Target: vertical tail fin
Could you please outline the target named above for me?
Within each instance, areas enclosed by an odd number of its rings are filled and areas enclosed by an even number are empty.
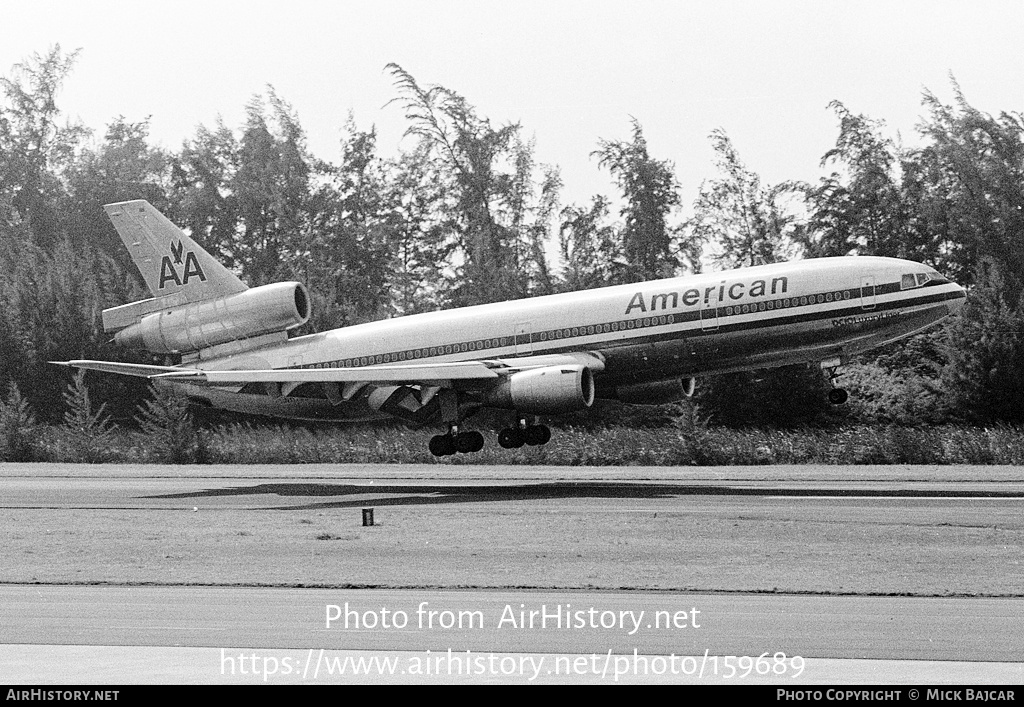
[[[143,199],[105,205],[104,208],[154,297],[177,294],[186,302],[194,302],[244,291],[248,289],[235,275],[218,262],[148,202]]]

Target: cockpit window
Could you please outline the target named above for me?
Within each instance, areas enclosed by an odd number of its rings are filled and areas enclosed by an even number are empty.
[[[901,278],[901,290],[909,289],[922,286],[929,282],[945,282],[945,280],[936,270],[930,269],[923,273],[913,273],[903,274]]]

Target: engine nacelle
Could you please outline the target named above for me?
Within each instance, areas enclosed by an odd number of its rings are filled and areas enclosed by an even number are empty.
[[[695,378],[670,379],[651,382],[617,386],[615,390],[617,398],[624,403],[653,405],[674,402],[693,396],[695,387]]]
[[[584,365],[565,365],[530,369],[511,374],[485,395],[484,404],[488,406],[515,410],[523,414],[556,414],[585,409],[593,404],[595,396],[593,373]]]
[[[116,343],[123,346],[142,349],[155,353],[183,353],[194,352],[235,340],[284,331],[304,324],[310,317],[310,300],[306,288],[299,282],[281,282],[254,288],[235,294],[174,307],[145,315],[137,322],[117,332],[114,337]]]

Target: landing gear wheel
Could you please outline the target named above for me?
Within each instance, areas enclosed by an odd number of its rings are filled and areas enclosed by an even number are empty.
[[[550,441],[551,435],[550,428],[545,425],[530,425],[524,431],[524,439],[526,444],[533,446],[543,445]]]
[[[828,392],[828,399],[831,404],[836,405],[841,405],[847,402],[848,398],[848,392],[842,388],[834,388]]]
[[[822,369],[827,373],[831,389],[828,394],[828,400],[833,405],[841,405],[847,402],[849,396],[847,391],[843,388],[836,385],[836,381],[841,375],[839,370],[843,362],[841,355],[821,363]]]
[[[515,427],[509,427],[501,430],[498,435],[498,442],[501,447],[506,449],[521,448],[526,441],[523,431]]]
[[[456,440],[450,435],[446,434],[444,435],[436,435],[431,438],[428,446],[429,450],[433,455],[439,457],[453,455],[457,452]]]
[[[483,435],[478,431],[462,432],[456,436],[454,442],[456,450],[461,453],[472,453],[480,451],[483,447],[484,443]]]

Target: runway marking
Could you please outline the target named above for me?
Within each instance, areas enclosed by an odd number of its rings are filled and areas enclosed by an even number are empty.
[[[189,631],[226,631],[229,629],[225,627],[199,626],[189,627],[167,626],[150,626],[129,625],[125,626],[118,626],[117,628],[145,630]]]
[[[986,495],[978,495],[956,496],[951,495],[913,496],[904,495],[898,496],[858,495],[848,495],[838,496],[830,494],[798,496],[787,495],[781,494],[777,496],[764,496],[766,497],[782,499],[826,499],[833,500],[839,498],[861,500],[880,500],[897,501],[920,500],[943,500],[958,501],[965,500],[988,501],[1024,501],[1024,496],[1014,494],[1010,495],[995,495],[986,493]]]
[[[534,683],[649,684],[653,683],[793,685],[792,676],[749,674],[746,679],[727,679],[719,664],[717,674],[674,674],[670,671],[629,671],[616,675],[592,669],[592,654],[473,651],[473,656],[494,656],[496,670],[473,674],[469,670],[447,671],[417,675],[409,670],[413,663],[433,656],[443,669],[446,652],[341,650],[319,651],[314,679],[309,679],[308,670],[298,670],[313,654],[313,649],[306,651],[293,649],[120,646],[56,646],[32,644],[0,645],[0,664],[5,665],[5,679],[13,683],[38,684],[82,684],[100,681],[118,684],[162,684],[182,682],[193,684],[309,684],[366,682],[471,683],[524,684]],[[806,658],[798,684],[948,684],[1019,685],[1024,679],[1024,663]],[[320,671],[321,663],[326,657],[335,661],[348,660],[349,671]],[[551,670],[559,658],[564,666],[578,665],[578,659],[584,657],[587,669],[582,672]],[[547,668],[538,673],[532,670],[504,672],[505,665],[515,668],[525,664]],[[676,656],[678,665],[688,657],[694,666],[703,656]],[[632,658],[631,654],[598,654],[600,658]],[[660,655],[642,653],[644,667]],[[452,657],[459,661],[467,654],[453,651]],[[358,662],[367,670],[353,670]]]

